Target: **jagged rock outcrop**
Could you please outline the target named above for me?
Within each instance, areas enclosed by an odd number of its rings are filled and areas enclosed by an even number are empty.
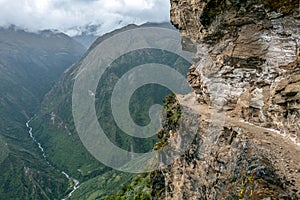
[[[194,76],[197,72],[196,78],[190,78],[190,81],[197,79],[198,85],[192,84],[199,96],[199,101],[211,105],[215,103],[211,93],[215,92],[212,86],[216,84],[224,90],[224,104],[227,110],[232,110],[233,114],[238,115],[248,121],[268,127],[272,127],[292,136],[295,141],[300,142],[295,138],[300,131],[299,126],[299,79],[300,74],[299,63],[300,50],[299,46],[300,38],[299,1],[201,1],[171,1],[172,5],[171,15],[173,24],[180,30],[184,41],[188,37],[198,49],[195,59],[198,60],[189,76]]]
[[[191,52],[197,50],[194,58],[195,63],[191,68],[188,76],[188,80],[194,89],[195,94],[188,98],[178,96],[180,103],[199,112],[199,129],[193,144],[183,157],[176,161],[164,171],[165,192],[158,198],[175,199],[300,199],[300,144],[300,59],[300,40],[299,1],[293,0],[236,0],[171,0],[171,21],[179,30],[183,39],[183,47]]]

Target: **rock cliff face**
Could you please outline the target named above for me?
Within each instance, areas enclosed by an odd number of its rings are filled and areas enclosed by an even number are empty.
[[[167,169],[163,171],[165,186],[165,192],[158,198],[175,199],[300,199],[300,73],[300,38],[299,1],[292,0],[171,0],[171,21],[179,30],[182,36],[182,44],[185,49],[196,52],[194,59],[195,63],[190,69],[188,79],[194,89],[194,93],[184,97],[177,96],[182,106],[190,108],[198,112],[199,128],[193,144],[187,153],[176,161]]]

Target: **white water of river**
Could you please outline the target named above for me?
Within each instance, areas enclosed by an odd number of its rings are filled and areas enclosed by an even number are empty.
[[[44,158],[48,165],[53,167],[55,167],[51,165],[47,159],[47,157],[43,147],[42,147],[41,143],[38,142],[34,136],[32,130],[33,132],[33,128],[29,125],[31,121],[30,119],[27,123],[26,121],[26,126],[29,130],[28,132],[30,137],[37,145],[42,154],[43,158]],[[64,171],[62,171],[56,168],[56,170],[57,170],[65,176],[68,180],[73,182],[73,188],[71,192],[69,193],[65,199],[61,199],[64,200],[65,200],[71,197],[74,192],[80,187],[80,182],[77,180],[71,177]]]

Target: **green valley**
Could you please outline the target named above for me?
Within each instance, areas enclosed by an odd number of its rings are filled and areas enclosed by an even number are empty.
[[[82,63],[82,60],[66,70],[61,78],[51,91],[46,95],[39,113],[34,119],[32,123],[38,140],[43,144],[48,158],[51,163],[58,168],[64,169],[81,182],[79,189],[74,192],[71,199],[104,199],[108,196],[117,192],[123,184],[129,181],[134,175],[116,171],[106,167],[94,158],[83,146],[77,133],[74,125],[72,113],[72,90],[75,77]],[[105,116],[99,122],[108,138],[116,145],[126,150],[134,150],[134,152],[146,152],[152,149],[158,139],[156,135],[148,139],[142,139],[130,137],[119,128],[114,121],[110,105],[111,97],[114,86],[122,75],[137,66],[147,63],[153,63],[164,64],[172,67],[184,75],[186,74],[190,63],[174,54],[169,52],[157,49],[144,49],[123,55],[113,62],[111,66],[105,71],[99,82],[96,95],[96,107],[98,117]],[[149,123],[149,119],[148,112],[151,105],[156,104],[162,104],[163,100],[171,91],[161,86],[153,84],[148,84],[138,89],[133,95],[130,102],[130,110],[133,120],[140,125],[145,125]],[[95,42],[86,54],[86,56],[99,44],[107,38],[112,36],[120,32],[139,27],[134,25],[130,25],[119,30],[114,31],[99,38]],[[172,27],[167,23],[162,24],[147,24],[140,27]]]
[[[48,165],[42,156],[37,146],[30,138],[25,123],[32,115],[38,111],[41,102],[44,96],[58,79],[61,73],[70,65],[81,57],[85,50],[85,48],[66,35],[61,33],[55,33],[51,31],[42,31],[38,33],[30,33],[18,28],[13,25],[8,28],[0,28],[0,152],[0,199],[56,199],[64,196],[67,189],[67,179],[58,171],[53,167]]]

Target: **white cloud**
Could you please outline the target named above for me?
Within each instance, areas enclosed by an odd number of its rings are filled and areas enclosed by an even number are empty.
[[[139,0],[140,1],[132,0],[124,0],[125,7],[129,9],[138,10],[141,8],[144,9],[151,9],[154,5],[153,1]]]
[[[169,20],[169,0],[21,0],[0,0],[0,26],[6,26],[10,24],[14,24],[30,30],[51,29],[57,29],[63,31],[75,26],[84,26],[87,24],[101,24],[102,33],[110,31],[115,28],[131,23],[135,23],[140,24],[146,22],[161,22]]]
[[[39,13],[43,13],[43,12],[47,11],[48,6],[49,8],[50,2],[51,1],[45,0],[40,0],[33,2],[35,3],[35,7]]]

